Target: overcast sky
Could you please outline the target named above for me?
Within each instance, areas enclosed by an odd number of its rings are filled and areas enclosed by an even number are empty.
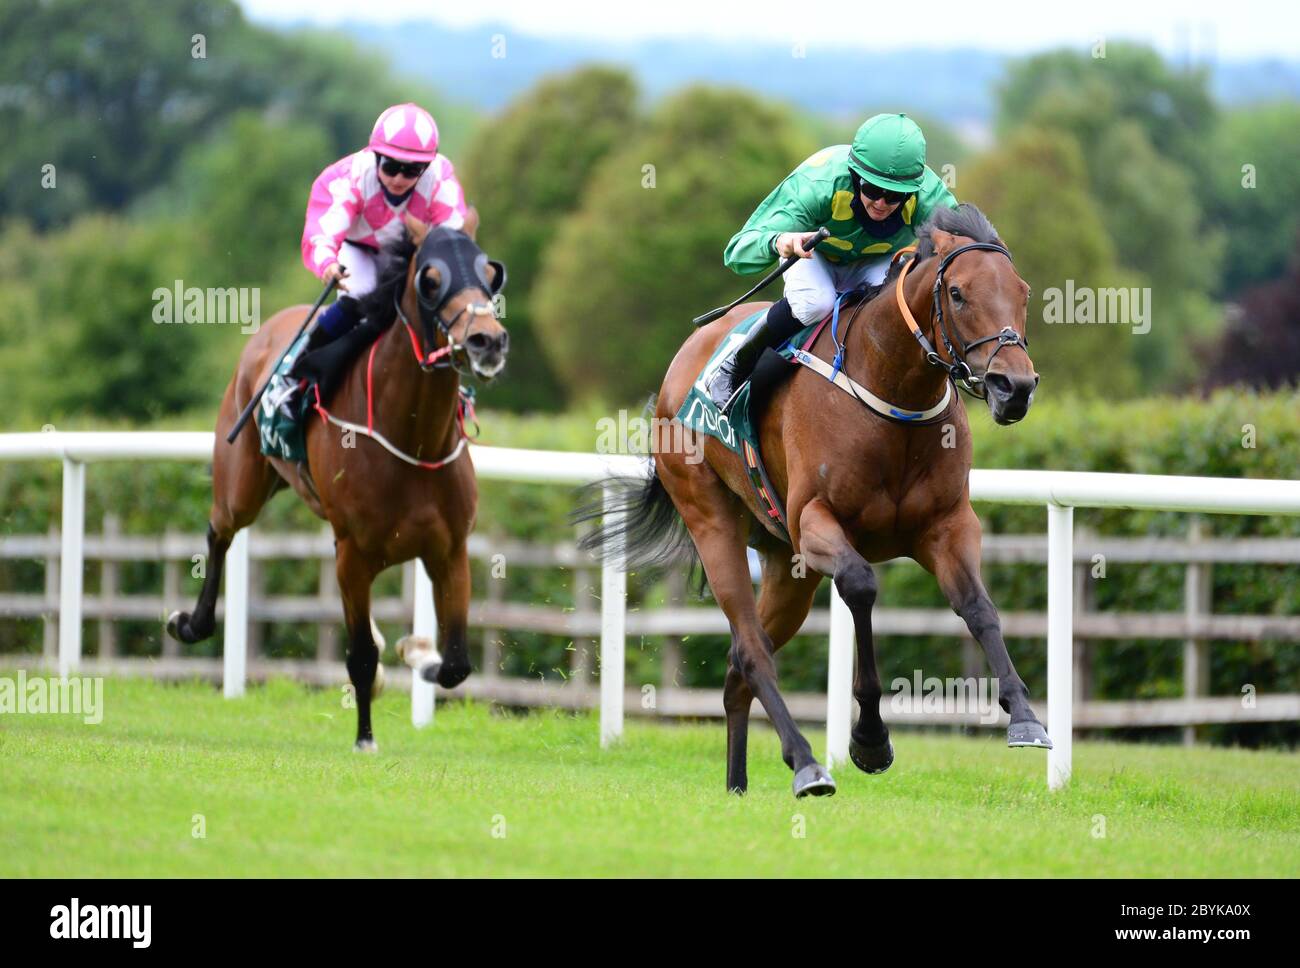
[[[354,0],[240,0],[252,20],[275,23],[306,21],[325,25],[350,20],[389,24],[414,19],[463,27],[492,23],[535,35],[623,40],[654,38],[708,38],[738,42],[757,40],[891,47],[977,47],[1014,53],[1063,44],[1090,48],[1098,36],[1146,41],[1167,54],[1193,53],[1202,60],[1277,55],[1300,60],[1300,5],[1293,0],[1088,0],[1065,8],[1048,0],[888,0],[883,4],[833,0],[553,0],[387,0],[365,4]]]

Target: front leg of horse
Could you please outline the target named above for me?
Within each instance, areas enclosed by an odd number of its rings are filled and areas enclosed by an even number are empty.
[[[468,615],[471,593],[471,581],[467,544],[462,540],[450,553],[439,557],[430,556],[425,559],[425,566],[433,583],[435,612],[437,617],[441,665],[436,674],[436,682],[445,689],[455,688],[469,676],[472,670],[468,648]]]
[[[1015,747],[1053,748],[1047,732],[1030,707],[1028,688],[1014,667],[1002,634],[998,612],[983,584],[980,572],[980,524],[973,511],[967,504],[958,517],[933,530],[918,547],[917,560],[935,575],[954,612],[960,616],[982,648],[997,682],[999,706],[1009,714],[1008,746]]]
[[[377,693],[380,677],[380,653],[373,636],[373,627],[370,614],[371,586],[375,573],[365,558],[348,541],[337,543],[336,568],[349,638],[346,663],[354,693],[357,715],[357,730],[355,748],[358,752],[377,752],[371,722],[371,703]]]
[[[858,768],[869,774],[883,773],[893,764],[894,752],[888,729],[880,714],[882,688],[875,656],[871,617],[878,590],[876,577],[869,563],[853,548],[830,509],[820,499],[808,502],[800,514],[800,547],[808,565],[821,573],[831,575],[837,590],[853,616],[857,654],[854,695],[861,711],[850,736],[850,758]]]

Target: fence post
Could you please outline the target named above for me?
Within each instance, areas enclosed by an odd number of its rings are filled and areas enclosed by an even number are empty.
[[[832,581],[831,587],[830,622],[827,694],[827,714],[826,733],[827,741],[826,766],[830,768],[848,761],[851,718],[854,630],[852,614]]]
[[[223,693],[226,698],[238,698],[244,694],[247,668],[248,604],[250,571],[249,528],[244,528],[236,533],[228,550],[225,565],[225,601],[223,659]]]
[[[1049,789],[1059,789],[1065,785],[1071,774],[1072,747],[1073,607],[1073,508],[1049,504],[1047,508],[1048,520],[1048,550],[1047,719],[1047,728],[1054,747],[1048,752],[1047,775]]]
[[[119,581],[120,569],[118,561],[111,556],[112,546],[121,534],[120,520],[116,514],[106,512],[102,521],[102,536],[105,546],[101,564],[101,587],[100,596],[103,607],[106,611],[117,599],[119,591]],[[112,618],[104,613],[99,622],[99,631],[98,654],[101,664],[116,657],[116,631]]]
[[[59,531],[51,522],[47,534],[47,545],[45,563],[45,580],[44,584],[45,606],[42,652],[44,661],[49,665],[57,664],[59,634],[59,589],[61,585],[61,573],[58,549],[61,545],[61,536]]]
[[[437,646],[437,626],[433,598],[433,587],[430,577],[426,574],[422,561],[412,561],[414,572],[413,595],[414,600],[413,631],[414,635],[427,638]],[[416,669],[411,668],[412,684],[411,696],[413,725],[418,728],[429,725],[433,722],[435,706],[435,685],[424,680]]]
[[[1185,567],[1184,612],[1190,625],[1197,619],[1212,612],[1212,562],[1188,561]],[[1183,675],[1184,697],[1188,702],[1209,693],[1209,641],[1189,636],[1183,643]],[[1190,517],[1188,535],[1188,557],[1192,557],[1203,537],[1203,523],[1200,516],[1195,514]],[[1183,744],[1189,746],[1196,743],[1197,725],[1185,724],[1182,731]]]
[[[179,560],[170,557],[175,547],[179,542],[177,531],[170,525],[165,528],[161,543],[161,561],[163,572],[162,615],[169,615],[173,610],[181,607],[181,577]],[[169,635],[163,635],[161,654],[165,658],[180,657],[180,643]]]
[[[620,543],[612,543],[607,550],[612,557],[602,565],[600,670],[600,739],[602,747],[609,745],[621,737],[623,732],[625,659],[626,578],[622,558],[624,549]],[[614,488],[607,484],[604,489],[604,525],[608,528],[620,525],[620,515],[614,511],[618,497]]]
[[[316,659],[321,683],[328,682],[328,675],[338,658],[337,618],[330,614],[326,619],[317,623],[317,642]],[[318,597],[322,603],[322,609],[334,610],[338,597],[336,593],[337,581],[334,564],[334,557],[319,558]],[[333,533],[329,526],[325,525],[322,532],[332,541]]]
[[[65,457],[63,461],[63,492],[62,496],[58,671],[60,676],[67,676],[79,666],[81,657],[81,635],[84,547],[85,464]]]

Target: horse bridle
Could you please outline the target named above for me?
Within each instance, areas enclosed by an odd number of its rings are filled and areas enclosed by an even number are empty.
[[[402,292],[394,293],[394,302],[397,314],[407,329],[418,365],[424,372],[451,367],[460,375],[468,378],[472,376],[472,370],[463,369],[458,360],[464,360],[466,347],[464,342],[455,342],[451,331],[465,313],[469,312],[476,317],[487,315],[496,317],[491,303],[467,303],[449,322],[441,314],[441,304],[435,307],[419,296],[418,279],[416,283],[421,322],[428,331],[430,315],[447,344],[432,350],[425,351],[419,337],[401,305]],[[472,333],[475,320],[471,322],[466,331],[466,341]],[[449,297],[442,299],[442,305],[447,301]]]
[[[987,394],[984,377],[975,377],[966,358],[973,349],[990,342],[997,342],[986,363],[985,371],[999,352],[1006,346],[1018,346],[1027,352],[1027,339],[1008,325],[997,333],[967,343],[951,328],[942,310],[945,293],[945,271],[956,257],[968,251],[983,250],[999,252],[1014,262],[1008,249],[1001,244],[988,242],[973,242],[954,249],[941,259],[933,289],[931,329],[937,330],[952,362],[943,360],[914,318],[903,294],[903,285],[908,272],[917,262],[915,255],[902,267],[896,285],[896,300],[904,319],[923,350],[927,362],[946,370],[949,378],[967,392],[979,399],[984,399]],[[916,254],[917,247],[913,245],[901,250],[894,258],[909,253]]]

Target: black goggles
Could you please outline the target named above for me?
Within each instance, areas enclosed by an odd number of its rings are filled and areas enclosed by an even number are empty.
[[[377,156],[381,169],[385,174],[393,177],[400,176],[411,178],[419,178],[428,167],[428,162],[405,162],[382,155]]]
[[[898,204],[906,200],[913,193],[888,190],[859,178],[859,190],[863,196],[872,201],[884,200],[891,205]]]

